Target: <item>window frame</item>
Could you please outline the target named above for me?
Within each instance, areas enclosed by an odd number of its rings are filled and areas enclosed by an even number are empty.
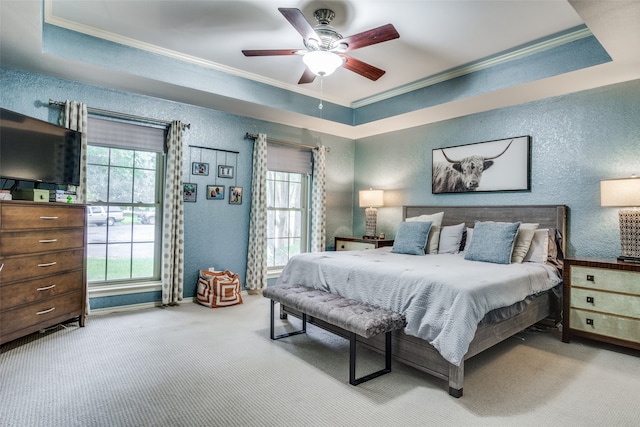
[[[91,280],[87,276],[87,284],[90,297],[97,297],[112,296],[136,293],[158,291],[162,289],[161,279],[162,261],[162,207],[166,162],[166,153],[159,151],[146,149],[134,146],[124,147],[120,145],[110,146],[104,143],[91,143],[91,128],[89,127],[87,146],[129,150],[137,152],[150,152],[155,154],[155,186],[152,203],[111,201],[100,201],[96,202],[86,201],[92,206],[114,206],[130,209],[134,221],[137,208],[155,207],[155,214],[158,219],[155,223],[153,233],[154,237],[153,244],[153,274],[149,277],[137,277],[121,279]],[[109,225],[105,223],[105,242],[94,244],[109,245]],[[133,230],[134,223],[129,224],[131,228],[131,236],[129,241],[123,243],[132,245],[136,243],[134,239]],[[87,170],[93,166],[106,166],[101,164],[91,163],[87,159]],[[109,174],[112,167],[123,167],[119,165],[112,165],[110,159],[107,165]],[[131,191],[134,195],[135,179],[131,181]],[[134,124],[142,126],[150,126],[146,124],[124,122],[128,124]],[[102,116],[96,116],[95,119],[110,120]],[[135,162],[130,168],[135,172]],[[105,278],[108,266],[105,262]],[[130,270],[134,262],[130,262]],[[160,145],[164,147],[165,141]],[[131,177],[136,177],[134,172]],[[104,254],[108,257],[108,252]],[[133,260],[132,256],[128,259]],[[133,246],[131,252],[133,255]]]
[[[300,253],[304,253],[309,252],[310,237],[309,234],[310,226],[311,192],[312,178],[311,174],[295,172],[268,170],[267,175],[267,185],[274,180],[269,178],[269,173],[278,173],[295,174],[301,176],[301,195],[300,193],[301,208],[278,208],[269,206],[269,202],[267,199],[267,217],[269,217],[269,211],[276,212],[286,212],[301,211]],[[277,265],[267,266],[267,270],[268,278],[278,277],[286,263],[282,265]],[[268,236],[268,230],[269,224],[268,223],[266,233]],[[267,258],[268,263],[268,254],[266,254]]]

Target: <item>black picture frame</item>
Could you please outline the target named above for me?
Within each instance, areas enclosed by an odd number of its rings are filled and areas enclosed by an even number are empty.
[[[197,162],[193,162],[192,165],[192,175],[197,175],[208,176],[209,174],[209,164],[207,163]]]
[[[183,183],[183,201],[186,202],[196,202],[197,200],[197,184],[193,183]]]
[[[206,198],[210,200],[224,200],[225,196],[224,191],[225,191],[225,187],[220,185],[207,185],[206,190]]]
[[[470,144],[432,149],[432,194],[477,192],[475,193],[514,191],[531,191],[531,136],[520,136],[516,137]]]
[[[234,168],[233,166],[225,165],[218,165],[218,177],[221,178],[233,178],[234,174]]]
[[[243,192],[243,187],[237,186],[230,186],[229,189],[229,204],[236,205],[240,205],[242,204]]]

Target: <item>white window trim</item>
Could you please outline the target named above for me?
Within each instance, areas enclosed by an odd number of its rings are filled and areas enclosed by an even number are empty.
[[[150,292],[158,291],[162,290],[162,281],[147,281],[145,282],[130,282],[112,283],[100,285],[93,285],[88,287],[89,298],[96,298],[107,297]]]

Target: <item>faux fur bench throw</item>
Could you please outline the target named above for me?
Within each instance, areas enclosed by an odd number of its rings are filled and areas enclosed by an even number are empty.
[[[405,319],[403,315],[358,301],[327,292],[310,288],[300,285],[280,285],[266,288],[263,292],[263,296],[291,308],[361,336],[367,338],[383,333],[400,329],[405,326]]]

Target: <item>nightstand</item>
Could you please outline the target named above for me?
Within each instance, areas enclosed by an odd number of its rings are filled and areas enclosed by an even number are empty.
[[[336,251],[349,251],[356,250],[375,249],[387,246],[393,246],[394,240],[390,239],[381,239],[377,238],[373,239],[351,236],[348,237],[343,236],[339,237],[335,237],[335,245]]]
[[[563,309],[563,324],[562,341],[569,343],[572,336],[578,336],[640,350],[640,264],[621,262],[614,260],[565,259],[564,264]]]

